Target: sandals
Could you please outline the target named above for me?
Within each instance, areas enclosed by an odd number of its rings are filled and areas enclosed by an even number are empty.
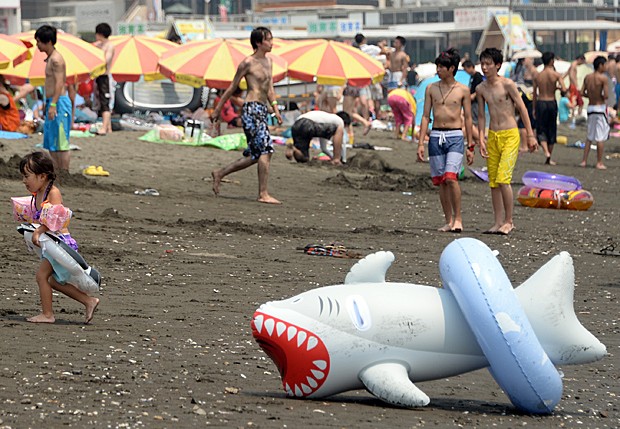
[[[102,166],[97,166],[91,165],[83,170],[83,174],[91,176],[109,176],[110,174],[109,172],[104,170]]]

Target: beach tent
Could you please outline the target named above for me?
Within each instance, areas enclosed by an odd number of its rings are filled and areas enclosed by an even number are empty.
[[[507,49],[508,52],[504,52],[505,57],[511,58],[513,52],[528,50],[535,50],[536,47],[532,38],[522,17],[519,13],[514,13],[510,14],[494,14],[488,24],[482,35],[476,50],[476,54],[480,54],[484,49],[493,47],[502,50]]]

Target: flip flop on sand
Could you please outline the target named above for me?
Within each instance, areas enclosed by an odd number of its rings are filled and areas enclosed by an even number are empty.
[[[156,189],[152,188],[148,188],[143,190],[137,190],[133,192],[135,193],[133,194],[138,195],[159,196],[160,195],[158,191]]]

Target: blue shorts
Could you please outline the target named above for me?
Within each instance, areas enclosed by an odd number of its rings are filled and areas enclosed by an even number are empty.
[[[56,104],[56,108],[57,114],[53,121],[48,118],[48,112],[52,98],[46,98],[45,111],[45,121],[43,129],[43,147],[51,152],[69,151],[69,139],[71,126],[72,106],[70,99],[66,96],[60,96]]]
[[[253,101],[243,103],[241,118],[244,132],[246,136],[248,146],[243,153],[245,157],[250,156],[252,160],[258,160],[261,155],[273,153],[274,151],[271,141],[271,137],[268,128],[267,120],[268,114],[268,109],[266,105],[262,103]]]
[[[436,130],[432,130],[429,137],[429,160],[432,180],[433,184],[437,186],[443,183],[447,180],[457,181],[462,165],[464,149],[464,138],[462,130],[450,130],[444,131]]]

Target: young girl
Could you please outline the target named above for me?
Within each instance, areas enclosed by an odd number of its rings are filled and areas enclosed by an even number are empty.
[[[47,202],[53,205],[62,204],[62,197],[60,191],[53,183],[56,178],[53,161],[49,156],[42,152],[35,152],[25,156],[21,161],[19,167],[24,185],[33,196],[33,200],[34,222],[39,221],[43,204]],[[85,323],[89,323],[92,319],[99,302],[99,298],[91,297],[70,284],[58,282],[52,275],[53,271],[51,263],[43,257],[36,274],[36,279],[39,289],[42,308],[42,314],[26,319],[30,322],[37,323],[54,323],[55,319],[52,306],[52,288],[72,298],[85,306]],[[64,229],[58,237],[77,252],[78,245],[70,235],[68,230]],[[49,230],[46,225],[41,225],[33,233],[32,240],[35,245],[40,246],[39,238]]]

